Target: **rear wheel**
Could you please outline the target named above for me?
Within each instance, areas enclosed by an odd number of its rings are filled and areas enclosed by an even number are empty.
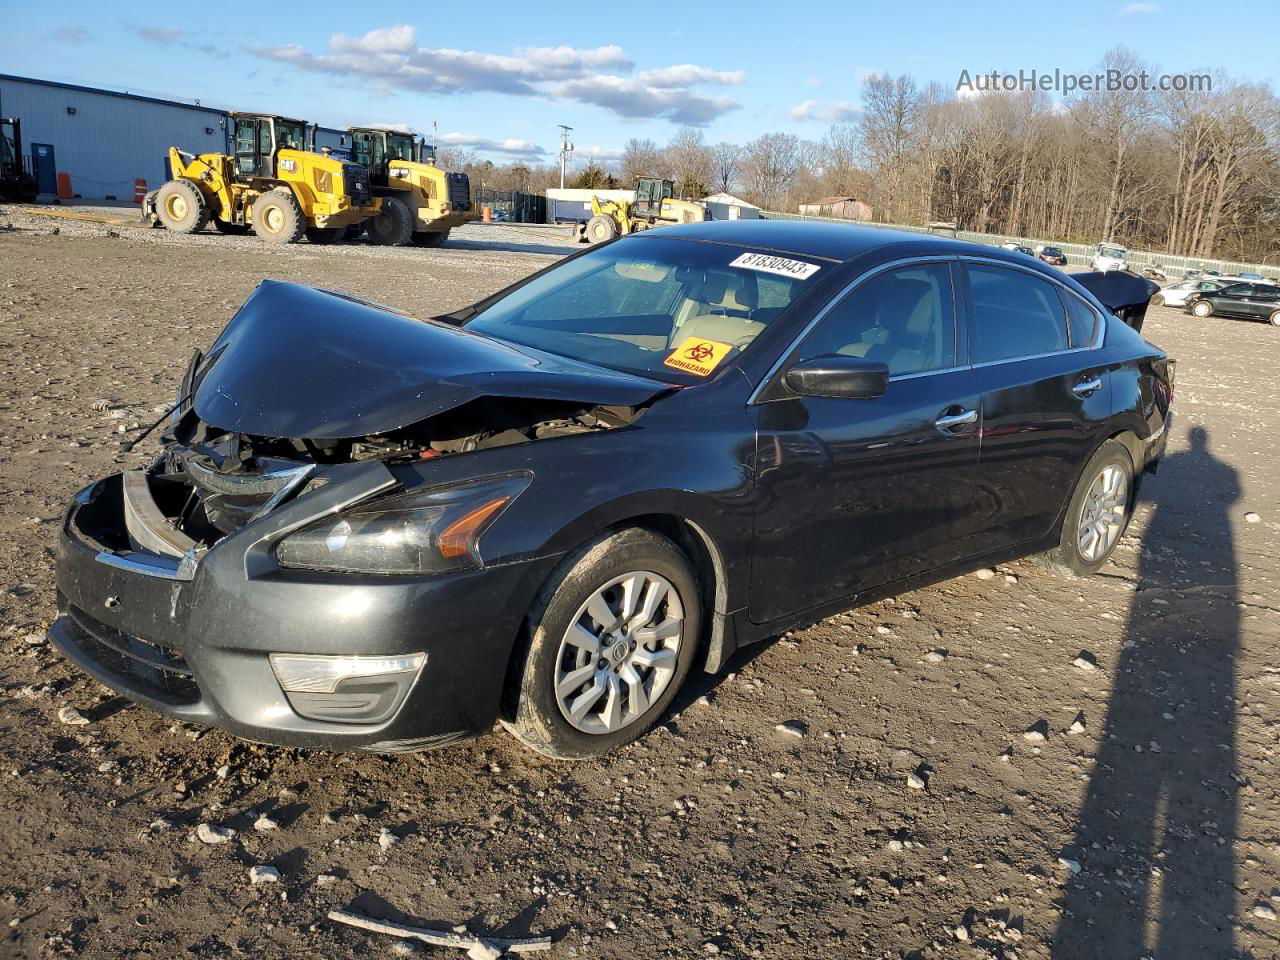
[[[619,233],[617,223],[610,217],[602,215],[597,215],[590,218],[586,225],[585,234],[588,241],[593,244],[602,243],[615,239]]]
[[[422,232],[414,232],[412,236],[413,243],[418,246],[432,248],[443,246],[447,241],[450,234],[449,229],[444,231]]]
[[[1268,319],[1270,324],[1274,326],[1280,327],[1280,310],[1276,310],[1271,313]]]
[[[503,725],[530,748],[553,758],[576,759],[599,756],[640,737],[663,715],[687,675],[696,652],[701,628],[701,600],[697,581],[687,557],[669,539],[643,529],[630,528],[599,538],[570,557],[539,595],[529,615],[529,640],[510,682],[511,703],[504,712]]]
[[[1094,455],[1081,475],[1066,512],[1059,546],[1042,557],[1052,569],[1073,576],[1087,576],[1097,572],[1111,556],[1131,517],[1134,491],[1134,467],[1128,450],[1116,440],[1107,440]]]
[[[203,229],[209,222],[210,212],[206,199],[198,186],[190,181],[178,179],[166,182],[156,193],[156,212],[165,228],[176,233],[189,234]]]
[[[259,238],[271,243],[284,244],[297,242],[303,237],[306,227],[306,221],[295,197],[288,188],[275,188],[259,196],[252,205],[253,228]]]
[[[370,241],[378,245],[401,246],[408,245],[412,239],[413,215],[408,206],[401,200],[395,197],[383,197],[381,210],[376,216],[365,221],[365,228]]]
[[[1212,316],[1214,311],[1212,304],[1204,300],[1198,300],[1193,304],[1191,312],[1195,316],[1202,319]]]
[[[1165,299],[1162,294],[1156,293],[1150,300],[1150,306],[1159,307],[1165,305]]]
[[[305,235],[310,243],[322,245],[326,245],[334,243],[342,237],[346,228],[330,228],[308,227],[305,231]]]

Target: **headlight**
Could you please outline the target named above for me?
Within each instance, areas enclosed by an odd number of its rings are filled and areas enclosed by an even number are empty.
[[[481,567],[482,563],[476,541],[507,505],[527,487],[531,479],[526,473],[476,480],[380,500],[309,525],[285,537],[274,549],[278,563],[287,568],[375,574],[435,574]]]

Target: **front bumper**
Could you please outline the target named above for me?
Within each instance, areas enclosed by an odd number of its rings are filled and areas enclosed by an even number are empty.
[[[190,723],[213,725],[245,739],[296,747],[394,752],[437,746],[488,733],[496,719],[508,660],[533,591],[553,560],[505,564],[459,574],[418,579],[306,573],[281,569],[268,559],[271,532],[296,527],[303,512],[323,507],[329,488],[308,495],[223,539],[191,570],[175,577],[171,566],[150,574],[133,561],[148,558],[127,549],[120,474],[82,489],[65,514],[57,548],[58,617],[48,631],[51,640],[71,661],[113,690],[156,712]],[[310,720],[296,712],[270,666],[269,654],[395,656],[423,652],[427,661],[392,715],[375,723]]]

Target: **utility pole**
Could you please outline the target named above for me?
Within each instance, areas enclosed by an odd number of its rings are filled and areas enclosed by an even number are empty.
[[[560,154],[560,186],[563,190],[565,186],[565,180],[567,163],[570,155],[573,151],[574,147],[568,138],[568,134],[573,128],[562,124],[558,126],[562,132],[562,144]]]

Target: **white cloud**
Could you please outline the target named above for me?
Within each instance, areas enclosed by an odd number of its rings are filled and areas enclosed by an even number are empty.
[[[481,153],[496,154],[516,158],[535,158],[545,155],[545,149],[531,141],[511,138],[499,140],[458,132],[448,132],[440,135],[438,145],[460,147],[475,150]]]
[[[860,117],[862,112],[858,105],[849,101],[836,101],[824,102],[811,99],[801,102],[790,109],[789,114],[792,119],[802,121],[812,120],[834,123],[851,121]]]
[[[618,44],[585,49],[567,46],[515,48],[511,54],[419,46],[416,30],[408,24],[373,29],[360,36],[333,34],[325,51],[316,54],[297,44],[249,47],[251,53],[304,71],[365,79],[389,89],[436,93],[498,92],[512,95],[567,99],[595,105],[627,118],[666,118],[678,123],[704,124],[739,105],[727,97],[702,95],[691,88],[701,85],[730,86],[745,82],[744,71],[721,71],[694,64],[679,64],[632,73],[634,65]]]
[[[1158,4],[1151,2],[1134,2],[1128,4],[1122,8],[1120,12],[1121,16],[1152,14],[1160,12],[1161,8]]]

